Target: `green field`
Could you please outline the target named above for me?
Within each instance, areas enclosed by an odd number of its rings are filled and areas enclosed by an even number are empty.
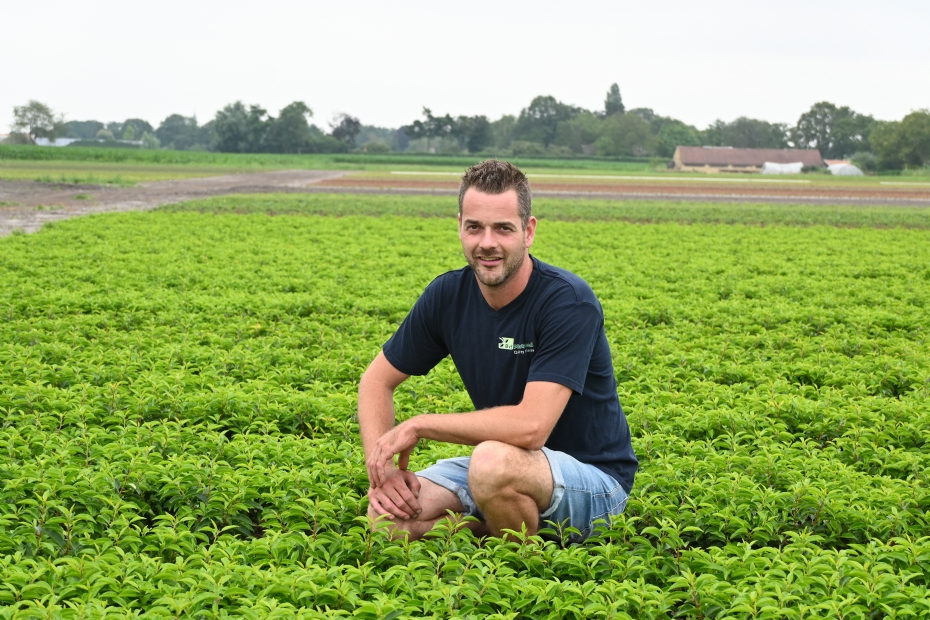
[[[635,223],[725,224],[810,226],[930,228],[930,207],[888,207],[822,206],[752,203],[716,203],[661,200],[635,200],[621,201],[538,198],[533,201],[535,216],[542,220],[587,221],[621,221]],[[458,211],[455,198],[439,199],[428,196],[395,196],[324,194],[258,194],[222,196],[163,207],[163,211],[183,212],[192,211],[215,214],[316,215],[360,215],[375,216],[454,217]]]
[[[189,151],[66,147],[62,148],[0,145],[0,180],[33,180],[51,183],[72,183],[129,185],[140,182],[288,169],[312,169],[362,171],[384,174],[396,171],[460,172],[487,156],[471,155],[430,155],[402,154],[370,155],[361,153],[288,155],[284,154],[236,154]],[[667,171],[665,159],[612,159],[591,157],[574,159],[544,158],[508,158],[530,175],[632,175],[664,178],[681,174]],[[855,188],[879,185],[883,182],[930,183],[930,168],[877,176],[840,178],[825,174],[788,175],[780,180],[800,180],[816,186],[835,186]],[[733,181],[733,176],[690,173],[695,178],[714,178],[722,182]],[[748,175],[757,180],[759,175]]]
[[[287,169],[386,170],[433,170],[460,171],[482,159],[477,156],[454,156],[331,154],[288,155],[284,154],[235,154],[189,151],[89,148],[55,148],[0,145],[0,179],[97,184],[101,183],[130,184],[138,182]],[[664,167],[664,162],[646,160],[632,161],[598,160],[528,159],[514,158],[513,163],[532,169],[561,172],[572,171],[638,173],[653,172]]]
[[[930,340],[930,239],[925,210],[614,203],[584,205],[540,200],[535,255],[587,278],[603,303],[620,392],[642,465],[626,512],[599,537],[577,546],[480,540],[453,524],[420,543],[393,543],[369,532],[365,518],[367,482],[355,415],[357,381],[362,371],[436,273],[463,265],[454,222],[449,198],[402,199],[318,195],[229,197],[147,212],[95,216],[55,223],[39,232],[0,240],[0,618],[205,617],[524,618],[920,618],[930,616]],[[397,393],[398,415],[468,409],[470,400],[448,359],[425,378],[411,378]],[[468,449],[425,441],[413,452],[413,467]]]

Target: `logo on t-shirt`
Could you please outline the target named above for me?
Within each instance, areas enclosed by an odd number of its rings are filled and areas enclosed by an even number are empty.
[[[515,344],[513,338],[499,337],[500,342],[498,344],[498,348],[504,350],[512,350],[514,354],[534,353],[534,343]]]

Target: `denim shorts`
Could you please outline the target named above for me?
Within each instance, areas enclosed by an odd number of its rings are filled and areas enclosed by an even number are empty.
[[[574,526],[582,534],[569,536],[569,542],[580,542],[589,537],[596,526],[595,521],[602,520],[609,522],[611,516],[620,515],[627,505],[628,495],[621,485],[613,478],[592,465],[582,463],[565,453],[543,447],[542,450],[549,462],[554,484],[553,494],[548,509],[540,515],[541,526],[547,526],[556,530]],[[484,519],[471,495],[468,484],[468,471],[470,456],[440,460],[416,474],[441,486],[456,494],[464,508],[463,515]]]

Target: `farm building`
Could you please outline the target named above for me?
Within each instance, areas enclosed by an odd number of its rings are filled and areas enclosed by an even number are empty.
[[[823,159],[818,149],[764,149],[697,146],[677,146],[673,158],[675,170],[685,171],[718,172],[760,172],[764,163],[768,162],[782,164],[801,162],[803,166],[824,166]]]

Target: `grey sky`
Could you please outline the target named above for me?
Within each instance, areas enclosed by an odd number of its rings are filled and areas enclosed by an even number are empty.
[[[170,113],[196,114],[201,124],[233,100],[260,104],[274,114],[290,102],[301,99],[315,111],[314,122],[324,128],[336,112],[349,112],[367,124],[396,127],[418,118],[424,104],[438,114],[499,116],[517,113],[536,95],[550,94],[567,103],[600,110],[609,84],[618,82],[626,107],[648,107],[702,128],[714,120],[747,116],[792,124],[815,102],[827,100],[882,119],[899,119],[912,110],[930,107],[930,47],[926,44],[930,5],[926,0],[816,2],[789,0],[774,2],[718,0],[531,2],[413,2],[179,1],[139,2],[33,0],[0,6],[3,48],[0,76],[0,131],[7,131],[14,107],[35,98],[66,114],[68,120],[144,118],[156,126]]]

